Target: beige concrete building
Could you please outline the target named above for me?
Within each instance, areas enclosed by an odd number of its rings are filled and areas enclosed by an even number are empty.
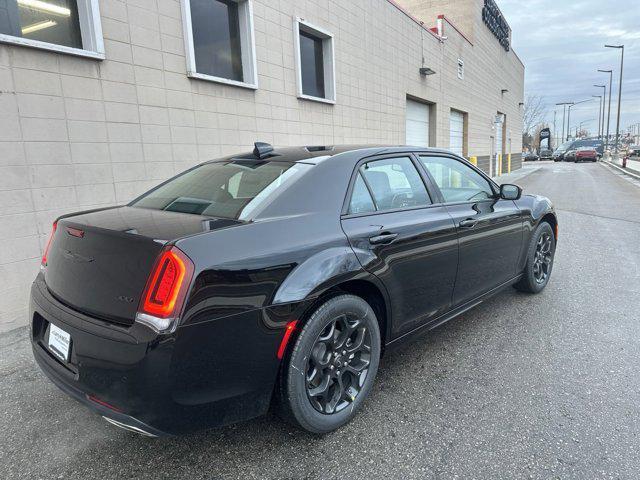
[[[200,161],[248,149],[257,140],[283,145],[323,145],[353,143],[419,144],[447,148],[477,160],[479,166],[493,175],[520,167],[524,66],[505,42],[505,29],[492,0],[295,0],[21,0],[0,0],[0,278],[0,331],[25,325],[29,286],[39,268],[41,252],[54,219],[63,213],[124,203],[150,187]]]

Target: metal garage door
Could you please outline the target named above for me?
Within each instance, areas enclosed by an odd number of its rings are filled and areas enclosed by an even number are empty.
[[[411,146],[428,147],[429,145],[429,119],[430,109],[429,105],[407,99],[406,120],[406,144]]]
[[[452,110],[450,116],[450,144],[449,149],[453,152],[463,157],[464,151],[464,114],[458,111]]]

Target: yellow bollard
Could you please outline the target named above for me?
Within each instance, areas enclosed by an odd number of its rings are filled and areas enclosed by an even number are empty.
[[[508,156],[508,173],[511,173],[511,153],[509,153]]]
[[[477,157],[473,156],[469,158],[470,163],[474,165],[475,166],[477,166]]]
[[[502,154],[499,154],[498,157],[498,176],[502,175]]]

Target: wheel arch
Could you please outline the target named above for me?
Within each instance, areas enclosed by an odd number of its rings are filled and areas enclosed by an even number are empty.
[[[555,214],[551,212],[549,212],[544,215],[540,220],[538,224],[540,224],[544,222],[549,223],[552,228],[555,240],[557,241],[558,237],[558,223],[557,218]]]
[[[317,296],[305,309],[299,320],[300,324],[296,329],[299,332],[310,317],[317,308],[331,298],[341,295],[348,294],[360,297],[368,303],[374,311],[379,324],[381,339],[381,353],[383,356],[385,349],[385,344],[390,340],[391,322],[392,317],[391,314],[390,302],[385,288],[377,278],[371,275],[366,277],[359,277],[338,282],[328,287]]]

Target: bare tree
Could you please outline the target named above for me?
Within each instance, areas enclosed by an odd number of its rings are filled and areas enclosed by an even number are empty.
[[[586,138],[590,136],[591,134],[589,130],[583,128],[576,133],[576,138]]]
[[[547,114],[546,105],[542,96],[530,94],[526,96],[524,104],[523,125],[523,134],[531,134],[533,129],[543,122]]]

